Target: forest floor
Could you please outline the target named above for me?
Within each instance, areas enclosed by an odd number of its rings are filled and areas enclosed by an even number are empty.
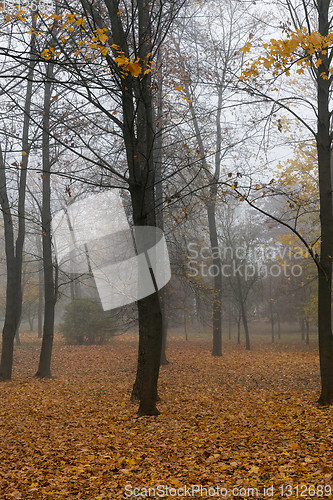
[[[317,341],[313,338],[308,346],[298,338],[282,338],[274,344],[269,343],[269,337],[254,339],[251,351],[246,351],[233,340],[224,341],[222,358],[211,357],[211,342],[208,338],[192,337],[187,341],[178,335],[169,336],[167,354],[170,364],[161,368],[159,387],[159,417],[136,417],[138,405],[128,402],[136,370],[137,336],[129,334],[118,337],[107,346],[64,346],[59,335],[55,342],[52,365],[54,379],[41,381],[32,378],[37,368],[40,345],[33,334],[22,334],[22,347],[15,348],[13,382],[0,384],[0,500],[18,499],[25,500],[73,499],[90,500],[138,498],[330,498],[333,491],[333,408],[317,408],[316,403],[320,386]]]

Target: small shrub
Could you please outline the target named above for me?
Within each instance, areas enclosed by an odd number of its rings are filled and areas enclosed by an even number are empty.
[[[104,311],[100,303],[95,300],[86,298],[76,298],[66,306],[61,330],[67,344],[76,344],[81,345],[86,344],[90,345],[95,344],[105,344],[110,338],[114,336],[115,330],[115,324],[111,311]]]

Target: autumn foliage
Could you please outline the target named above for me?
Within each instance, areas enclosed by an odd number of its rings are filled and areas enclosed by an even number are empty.
[[[272,346],[267,340],[253,342],[253,351],[247,352],[232,341],[225,341],[223,358],[212,358],[210,339],[192,338],[187,342],[179,337],[170,337],[168,357],[172,364],[161,368],[159,387],[161,416],[136,418],[137,405],[129,402],[130,391],[136,369],[137,339],[133,334],[119,337],[109,346],[66,346],[57,338],[54,351],[53,372],[56,379],[41,381],[31,379],[38,359],[37,343],[25,341],[30,337],[25,334],[21,348],[16,349],[14,381],[1,385],[1,448],[0,497],[5,500],[56,499],[123,499],[125,485],[142,488],[165,485],[177,488],[186,485],[233,487],[258,487],[261,499],[263,488],[274,484],[274,498],[280,498],[279,485],[332,485],[332,409],[316,407],[313,403],[317,395],[319,379],[316,345],[304,346],[297,340],[288,339]]]

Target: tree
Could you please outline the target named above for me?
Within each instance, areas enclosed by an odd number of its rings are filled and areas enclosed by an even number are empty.
[[[22,306],[22,275],[23,253],[25,234],[25,205],[28,162],[31,143],[29,136],[31,105],[33,90],[33,79],[36,62],[35,57],[35,36],[32,32],[30,39],[30,50],[29,61],[27,66],[25,100],[22,107],[23,115],[21,150],[21,162],[14,162],[19,170],[19,181],[17,209],[17,233],[15,237],[15,221],[8,190],[8,173],[5,153],[0,145],[0,202],[3,215],[5,235],[5,242],[7,273],[6,304],[5,321],[2,334],[2,345],[0,371],[0,380],[11,380],[13,359],[14,338],[18,331],[21,318]],[[9,94],[5,84],[2,90],[4,94]]]
[[[200,165],[202,188],[199,193],[200,198],[204,198],[204,203],[207,216],[210,243],[214,267],[221,270],[221,260],[215,250],[219,247],[216,214],[220,200],[219,193],[227,165],[236,147],[245,142],[248,135],[249,123],[242,122],[242,128],[230,123],[230,116],[226,110],[229,106],[230,101],[237,99],[233,90],[234,75],[231,70],[235,73],[242,67],[242,57],[239,51],[250,31],[253,37],[260,27],[260,23],[251,16],[251,9],[241,2],[220,2],[210,1],[200,5],[200,16],[193,13],[189,20],[178,20],[179,32],[172,36],[173,45],[179,68],[174,72],[182,84],[178,88],[188,105],[188,120],[192,122],[192,129],[189,133],[196,155],[194,166]],[[222,271],[214,274],[213,311],[213,342],[212,355],[222,356]],[[205,19],[205,24],[200,23],[201,16]],[[224,36],[219,40],[220,32]],[[211,104],[212,94],[215,100]],[[202,56],[205,51],[206,59]]]
[[[39,378],[51,378],[51,361],[54,332],[54,319],[57,288],[57,276],[54,278],[54,271],[52,251],[51,218],[51,166],[50,143],[50,116],[52,85],[54,74],[53,63],[47,63],[46,78],[44,90],[43,120],[42,149],[43,181],[42,212],[42,245],[44,280],[44,296],[45,300],[44,311],[44,319],[42,345],[38,369],[35,376]]]
[[[330,0],[310,1],[297,6],[290,0],[286,0],[285,4],[295,31],[287,28],[287,36],[280,40],[271,39],[270,43],[264,45],[265,54],[249,64],[247,70],[242,73],[241,80],[247,82],[247,90],[275,104],[276,109],[283,109],[292,114],[315,139],[318,158],[320,213],[320,256],[316,255],[308,245],[309,250],[317,266],[318,274],[318,318],[321,383],[321,393],[318,401],[319,405],[330,405],[333,401],[333,355],[331,313],[331,296],[333,237],[331,151],[332,140],[330,102],[333,71],[331,67],[333,35],[330,31],[332,27],[332,6]],[[287,77],[292,74],[300,80],[307,70],[310,74],[315,87],[316,96],[314,100],[296,95],[279,99],[272,96],[278,78]],[[305,119],[293,105],[310,105],[314,113],[313,119]],[[267,92],[256,85],[261,75]],[[245,54],[252,47],[249,41],[242,50]],[[312,126],[313,120],[316,124],[316,129]]]
[[[263,243],[259,238],[258,221],[249,213],[237,209],[235,205],[235,200],[226,200],[225,204],[221,206],[218,217],[219,225],[219,246],[223,264],[222,271],[224,276],[226,276],[226,282],[229,286],[229,290],[225,290],[225,295],[230,294],[238,305],[239,317],[242,321],[244,327],[246,343],[246,350],[250,350],[250,337],[248,323],[248,308],[249,296],[255,284],[260,278],[261,265],[256,254],[256,247]]]
[[[119,170],[115,168],[111,159],[101,154],[101,149],[91,147],[91,137],[85,141],[90,131],[86,130],[85,136],[79,138],[95,156],[95,164],[104,168],[112,176],[112,180],[108,179],[108,187],[121,187],[128,190],[131,196],[133,222],[136,227],[149,226],[156,227],[155,194],[155,175],[153,157],[155,138],[153,114],[152,73],[153,59],[156,53],[156,41],[162,39],[183,2],[158,3],[140,0],[136,2],[120,2],[116,0],[107,0],[102,4],[94,5],[82,0],[82,9],[78,12],[68,4],[64,14],[56,18],[65,18],[64,31],[60,30],[54,35],[61,55],[57,61],[50,47],[43,51],[43,57],[47,60],[51,59],[57,64],[61,64],[64,72],[70,80],[72,74],[76,78],[71,90],[84,98],[96,115],[102,114],[107,122],[112,124],[112,129],[107,131],[122,138],[121,146],[122,152]],[[137,375],[132,394],[140,399],[139,415],[156,415],[157,385],[159,371],[162,335],[162,325],[161,310],[157,289],[154,293],[138,301],[139,325],[139,350]],[[93,123],[93,130],[101,145],[100,129]],[[68,30],[72,32],[71,37],[64,39],[64,33],[68,34]],[[110,112],[110,102],[116,107],[115,112]],[[111,101],[105,99],[105,93],[110,96]],[[62,42],[62,38],[68,42],[65,46]],[[89,43],[85,42],[88,33]],[[105,129],[105,123],[100,125]]]

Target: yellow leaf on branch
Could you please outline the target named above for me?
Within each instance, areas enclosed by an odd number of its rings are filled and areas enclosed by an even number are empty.
[[[241,52],[245,54],[245,53],[250,52],[250,50],[252,46],[253,45],[249,42],[247,42],[244,47],[241,48],[240,51]]]

